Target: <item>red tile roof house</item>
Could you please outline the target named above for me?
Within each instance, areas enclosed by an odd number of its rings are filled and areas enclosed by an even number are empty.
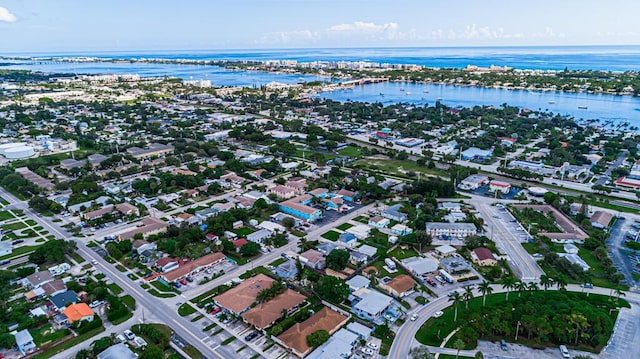
[[[241,239],[233,240],[230,242],[235,246],[236,252],[240,252],[241,247],[248,243],[249,242],[248,240],[244,238],[239,238]]]
[[[483,266],[493,266],[497,264],[497,260],[493,253],[489,249],[485,248],[475,248],[471,253],[472,260],[477,264]]]
[[[218,251],[189,262],[185,262],[175,269],[163,274],[163,278],[168,282],[177,281],[191,275],[216,266],[220,264],[226,260],[226,256]]]
[[[258,293],[262,290],[270,288],[274,281],[275,280],[263,274],[257,274],[259,275],[245,279],[242,283],[213,298],[217,305],[233,313],[240,314],[250,309],[252,304],[256,302]]]
[[[350,318],[325,307],[301,323],[297,323],[293,326],[278,336],[276,341],[278,341],[291,350],[293,354],[302,358],[311,352],[312,348],[308,346],[306,337],[318,330],[325,330],[331,335],[334,333],[348,321]]]

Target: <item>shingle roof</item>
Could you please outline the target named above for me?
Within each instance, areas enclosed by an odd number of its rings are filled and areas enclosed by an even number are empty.
[[[404,274],[401,274],[392,279],[387,285],[389,287],[393,289],[400,294],[405,292],[413,288],[415,284],[415,280],[408,275]]]
[[[306,353],[310,348],[307,344],[306,337],[317,330],[325,330],[330,333],[333,333],[338,327],[342,323],[346,321],[347,317],[339,313],[325,307],[302,323],[297,323],[279,336],[277,337],[288,346],[300,353]]]
[[[247,279],[237,286],[215,297],[214,300],[221,306],[235,313],[239,313],[253,304],[256,300],[258,292],[264,289],[270,288],[274,281],[275,280],[263,274],[259,274]]]
[[[242,314],[242,318],[248,323],[259,329],[264,329],[281,317],[284,309],[288,311],[301,304],[307,297],[290,289],[287,290],[268,301],[260,304]]]

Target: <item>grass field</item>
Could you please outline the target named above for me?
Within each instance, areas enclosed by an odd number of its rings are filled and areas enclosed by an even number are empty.
[[[327,232],[326,232],[320,236],[331,241],[335,241],[334,242],[339,238],[340,235],[341,234],[335,231],[331,230]]]
[[[348,223],[344,223],[335,228],[345,231],[348,229],[353,227],[354,226]]]
[[[196,309],[194,308],[190,305],[186,303],[183,303],[178,309],[178,314],[181,316],[186,316],[192,314],[196,312]]]

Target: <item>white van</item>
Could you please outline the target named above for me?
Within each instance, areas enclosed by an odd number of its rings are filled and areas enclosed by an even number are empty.
[[[566,346],[565,345],[561,345],[560,344],[559,349],[563,358],[571,358],[570,354]]]

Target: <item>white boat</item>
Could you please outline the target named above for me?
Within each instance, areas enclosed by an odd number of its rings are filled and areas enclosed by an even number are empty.
[[[411,92],[406,92],[406,95],[411,95]]]
[[[580,105],[582,106],[578,106],[578,109],[587,109],[588,107],[584,105]]]
[[[442,97],[439,97],[435,100],[440,101],[444,100],[443,99]]]
[[[423,92],[425,93],[429,93],[429,90],[428,89],[424,89]]]

